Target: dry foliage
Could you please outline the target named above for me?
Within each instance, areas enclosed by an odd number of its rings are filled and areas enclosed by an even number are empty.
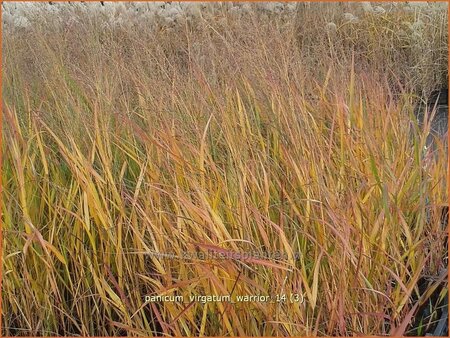
[[[381,334],[404,331],[416,298],[424,303],[430,292],[419,294],[416,284],[421,275],[438,275],[446,252],[440,212],[447,199],[446,187],[447,151],[442,141],[437,140],[436,157],[422,150],[428,134],[414,122],[414,106],[420,96],[447,83],[447,11],[423,15],[420,36],[406,31],[419,14],[392,10],[383,14],[360,14],[358,22],[344,22],[343,13],[356,8],[348,4],[312,4],[301,7],[294,18],[256,13],[240,19],[224,11],[181,26],[148,31],[142,28],[105,28],[93,19],[56,25],[36,22],[32,29],[19,30],[3,37],[3,166],[2,170],[3,256],[3,335],[264,335],[326,335]],[[304,302],[189,303],[189,295],[226,295],[304,294]],[[192,253],[241,253],[252,252],[282,253],[281,258],[216,259],[192,257]],[[144,295],[184,295],[185,303],[144,303]],[[325,30],[328,21],[336,23],[336,30]],[[164,252],[178,257],[157,256]]]

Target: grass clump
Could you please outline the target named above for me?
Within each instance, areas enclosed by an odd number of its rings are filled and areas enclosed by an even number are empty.
[[[419,303],[425,303],[438,285],[446,294],[446,280],[436,280],[421,291],[416,285],[423,275],[440,275],[446,250],[441,211],[448,199],[446,188],[447,150],[444,141],[437,139],[435,155],[424,150],[428,132],[413,122],[417,94],[428,93],[444,84],[447,78],[447,11],[429,12],[423,22],[422,44],[403,34],[402,27],[416,21],[418,13],[394,9],[381,14],[360,15],[357,5],[313,4],[300,8],[294,17],[250,11],[244,19],[222,9],[195,22],[152,30],[102,26],[99,18],[78,17],[78,24],[60,23],[51,30],[36,17],[32,27],[4,35],[2,186],[3,268],[3,330],[5,335],[304,335],[403,334]],[[274,302],[190,302],[193,295],[229,295],[270,295]],[[184,302],[145,302],[145,296],[182,295]],[[350,23],[338,22],[351,9],[360,20]],[[325,28],[329,21],[335,21],[335,31]],[[422,54],[431,44],[431,54]]]

